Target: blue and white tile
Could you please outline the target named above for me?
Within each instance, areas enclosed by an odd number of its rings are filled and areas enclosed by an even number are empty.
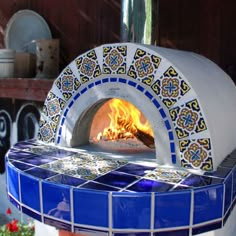
[[[155,217],[154,228],[157,229],[176,227],[184,227],[184,226],[188,227],[190,223],[191,201],[191,191],[189,190],[186,190],[182,191],[163,193],[156,193],[155,196]]]
[[[77,188],[73,189],[73,195],[74,217],[74,224],[78,224],[86,225],[109,228],[108,204],[109,206],[108,199],[108,192],[96,191],[81,189],[75,189]]]
[[[209,186],[197,189],[194,190],[194,198],[193,225],[201,223],[222,218],[223,210],[223,185],[221,184],[219,185]]]
[[[21,200],[24,205],[29,207],[37,211],[38,212],[40,212],[41,207],[40,204],[40,198],[39,181],[36,179],[31,177],[31,176],[23,174],[20,174],[21,198]]]
[[[150,229],[151,225],[151,194],[141,194],[143,195],[132,193],[114,193],[116,192],[112,193],[112,217],[113,221],[112,226],[115,229]]]
[[[71,221],[71,211],[70,192],[70,188],[67,186],[60,185],[52,183],[46,182],[42,182],[42,195],[43,209],[43,213],[49,217],[57,218],[61,220],[67,221]]]
[[[10,164],[7,164],[6,168],[7,170],[7,187],[9,192],[16,200],[20,201],[19,186],[19,175],[17,169]]]

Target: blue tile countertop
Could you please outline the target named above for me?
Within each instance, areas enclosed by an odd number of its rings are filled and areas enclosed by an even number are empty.
[[[132,163],[121,160],[97,157],[93,155],[82,153],[73,149],[69,150],[54,146],[46,145],[41,142],[31,140],[18,143],[10,149],[6,156],[7,182],[8,199],[21,211],[35,219],[64,230],[80,233],[92,232],[102,236],[109,235],[120,236],[127,235],[147,236],[151,235],[158,236],[179,235],[184,236],[194,235],[220,228],[224,226],[236,202],[236,151],[226,157],[215,172],[201,175],[194,174],[184,170],[168,169],[157,166],[149,166]]]

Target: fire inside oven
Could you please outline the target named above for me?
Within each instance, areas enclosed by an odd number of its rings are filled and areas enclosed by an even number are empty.
[[[95,143],[103,142],[108,144],[108,146],[110,142],[118,142],[124,145],[127,143],[127,145],[138,144],[135,146],[142,146],[144,145],[150,148],[155,148],[154,141],[154,137],[152,129],[149,123],[140,110],[133,105],[127,101],[122,99],[114,98],[107,102],[99,109],[94,118],[92,123],[90,137],[90,142]]]
[[[151,160],[155,161],[155,142],[153,130],[149,122],[141,111],[131,103],[126,100],[119,98],[111,98],[109,99],[101,100],[89,107],[79,118],[74,132],[78,131],[79,135],[75,135],[76,139],[72,138],[72,146],[86,151],[87,152],[91,152],[97,155],[119,157],[119,158],[130,159],[130,157],[133,161],[140,160]],[[82,128],[84,131],[80,132]]]

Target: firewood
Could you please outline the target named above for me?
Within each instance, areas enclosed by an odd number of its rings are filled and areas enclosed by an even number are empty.
[[[152,136],[145,132],[139,129],[135,126],[132,126],[132,122],[124,119],[122,117],[118,117],[117,123],[120,125],[122,124],[122,126],[126,131],[131,133],[140,141],[145,145],[150,148],[155,148],[155,144],[154,139]]]
[[[135,137],[148,147],[151,148],[155,148],[154,138],[150,135],[146,133],[145,132],[140,130],[137,127],[137,132],[135,133],[134,134]]]

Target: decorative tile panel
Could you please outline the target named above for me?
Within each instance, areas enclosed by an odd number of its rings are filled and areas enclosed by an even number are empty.
[[[76,155],[55,161],[53,163],[49,163],[42,166],[42,168],[43,168],[57,172],[63,174],[65,174],[86,180],[92,180],[121,166],[127,163],[124,161],[101,158],[91,155],[81,154],[81,153]]]
[[[173,169],[159,168],[154,169],[156,170],[150,171],[143,177],[149,179],[150,179],[158,181],[168,182],[173,183],[178,183],[189,175],[189,172],[185,171],[182,171]]]
[[[48,143],[50,142],[54,142],[58,124],[61,117],[62,110],[64,109],[66,102],[62,99],[58,97],[53,93],[49,92],[43,107],[42,114],[46,116],[47,120],[42,116],[41,117],[39,124],[39,131],[38,136],[39,140],[44,141]]]
[[[131,66],[130,66],[127,74],[134,79],[137,79],[141,81],[145,84],[149,86],[150,86],[152,82],[154,79],[155,74],[158,68],[161,61],[161,58],[155,55],[153,55],[147,52],[142,49],[138,48],[135,53]]]
[[[170,109],[169,113],[174,124],[176,133],[179,139],[185,138],[191,135],[207,130],[207,127],[204,119],[198,102],[196,98],[193,100],[188,102],[180,106]]]
[[[211,149],[211,144],[210,139],[198,139],[196,140],[183,140],[179,142],[180,149],[181,155],[181,165],[186,168],[192,168],[197,169],[199,168],[206,171],[212,171],[213,169],[213,163]]]
[[[127,50],[127,46],[105,46],[107,47],[103,47],[103,73],[106,74],[125,74],[126,72],[126,62]]]
[[[62,110],[64,109],[66,102],[62,99],[56,96],[54,93],[50,92],[49,93],[44,104],[43,109],[43,113],[55,123],[58,124]]]
[[[75,59],[75,63],[79,73],[80,77],[79,79],[81,84],[83,84],[94,78],[99,77],[97,76],[101,75],[101,71],[100,67],[98,63],[97,56],[95,50],[92,50],[87,53]]]
[[[73,95],[75,91],[77,91],[81,84],[78,78],[76,78],[71,69],[69,68],[71,67],[66,67],[60,76],[56,79],[55,83],[58,88],[66,101]]]
[[[166,106],[168,108],[172,107],[176,102],[188,92],[190,91],[190,87],[185,81],[178,73],[174,67],[170,66],[163,74],[163,75],[154,82],[151,86],[152,89],[159,97]]]
[[[53,143],[55,141],[55,137],[57,126],[57,124],[53,122],[48,122],[44,120],[43,119],[42,117],[39,123],[39,131],[38,136],[39,140],[43,141],[47,143]]]

